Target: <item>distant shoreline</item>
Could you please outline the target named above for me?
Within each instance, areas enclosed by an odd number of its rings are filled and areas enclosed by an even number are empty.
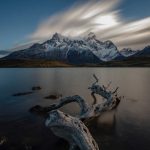
[[[1,59],[0,62],[0,68],[47,68],[64,67],[150,67],[150,57],[145,57],[141,58],[133,58],[117,61],[119,60],[115,61],[105,62],[98,64],[70,64],[66,62],[59,61],[43,60],[30,60],[32,59],[24,60],[11,60]]]

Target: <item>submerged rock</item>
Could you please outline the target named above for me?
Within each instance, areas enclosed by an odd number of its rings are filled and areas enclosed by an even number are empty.
[[[26,92],[16,93],[11,96],[20,96],[32,94],[34,92],[28,91],[30,92]]]
[[[40,90],[43,89],[39,86],[36,86],[32,87],[33,92],[34,91],[36,90]]]
[[[55,94],[57,95],[50,95],[43,98],[48,99],[57,99],[63,96],[61,95],[63,94],[57,94],[59,95]]]

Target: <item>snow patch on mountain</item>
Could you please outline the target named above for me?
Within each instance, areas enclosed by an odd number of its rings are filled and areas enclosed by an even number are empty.
[[[128,57],[133,55],[137,53],[139,51],[133,50],[130,48],[125,48],[120,51],[120,52],[123,56]]]

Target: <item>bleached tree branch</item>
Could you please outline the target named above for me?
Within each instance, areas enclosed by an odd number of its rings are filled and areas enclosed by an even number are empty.
[[[49,114],[49,116],[46,120],[46,126],[50,128],[54,133],[54,134],[67,140],[70,144],[70,150],[75,150],[76,147],[78,147],[82,150],[99,150],[97,143],[95,141],[87,128],[84,123],[85,123],[95,118],[100,116],[101,114],[105,112],[113,109],[117,107],[121,99],[121,98],[117,96],[118,87],[113,91],[109,91],[108,89],[111,83],[110,81],[106,88],[103,84],[102,86],[97,84],[99,80],[98,79],[94,73],[93,75],[94,79],[96,80],[89,89],[91,90],[91,96],[93,97],[94,101],[92,105],[89,105],[84,99],[77,95],[63,98],[59,100],[59,102],[46,107],[37,106],[32,108],[31,110],[40,111],[44,111]],[[58,110],[56,109],[58,109],[69,103],[73,103],[71,102],[75,102],[79,104],[80,108],[80,115],[76,117],[73,117]],[[99,103],[96,98],[95,94],[99,95],[100,96],[104,99],[104,103]]]

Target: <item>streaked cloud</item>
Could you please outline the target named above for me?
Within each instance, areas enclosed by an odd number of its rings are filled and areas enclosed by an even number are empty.
[[[122,17],[121,12],[122,11],[118,9],[120,4],[121,0],[92,0],[82,3],[78,3],[74,5],[70,8],[68,9],[51,16],[43,22],[38,26],[34,33],[32,33],[29,37],[30,40],[34,42],[37,41],[43,41],[50,38],[55,32],[61,33],[63,35],[69,36],[71,37],[84,36],[88,34],[90,32],[95,32],[95,33],[100,40],[111,40],[119,46],[119,48],[127,47],[131,47],[132,48],[137,49],[141,48],[150,43],[149,36],[150,38],[150,17],[146,18],[142,18],[141,20],[135,20],[129,21]]]

